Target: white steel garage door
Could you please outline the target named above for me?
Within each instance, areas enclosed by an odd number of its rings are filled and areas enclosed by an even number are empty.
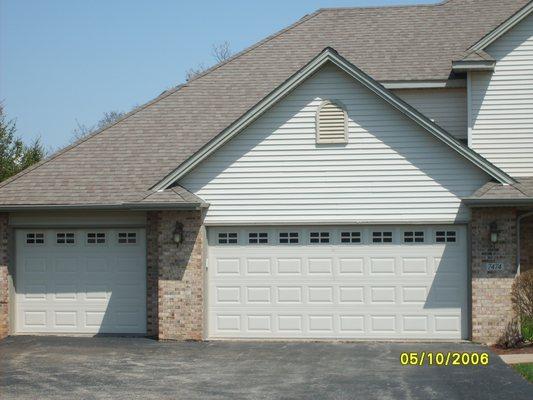
[[[145,232],[141,229],[86,229],[80,230],[64,229],[60,230],[16,230],[16,237],[16,329],[17,333],[129,333],[142,334],[146,332],[146,285]]]
[[[208,297],[208,334],[210,338],[388,338],[460,339],[467,337],[467,240],[465,226],[352,227],[238,228],[209,228]]]

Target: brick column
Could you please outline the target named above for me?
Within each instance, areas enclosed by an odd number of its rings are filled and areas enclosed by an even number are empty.
[[[202,216],[201,211],[157,211],[148,213],[147,230],[147,239],[148,287],[147,302],[148,333],[162,340],[201,340],[203,336],[203,319],[204,280],[203,255]],[[173,233],[178,222],[184,225],[184,242],[178,246],[173,241]]]
[[[0,213],[0,339],[5,338],[9,333],[9,302],[8,259],[9,233],[8,222],[8,214],[4,213]]]
[[[516,208],[505,208],[478,208],[472,210],[471,235],[472,265],[472,337],[473,341],[485,343],[494,343],[503,331],[508,321],[513,315],[510,297],[511,287],[515,277],[517,265],[516,261],[517,247],[517,228],[516,224],[517,212]],[[499,232],[499,241],[495,244],[490,242],[490,226],[491,222],[496,222]],[[487,271],[485,263],[503,263],[504,268],[500,271]]]

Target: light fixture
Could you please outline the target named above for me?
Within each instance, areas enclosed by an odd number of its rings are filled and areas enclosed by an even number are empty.
[[[173,233],[173,241],[178,245],[182,243],[183,241],[183,225],[179,222],[177,222]]]
[[[498,241],[498,235],[499,231],[498,230],[497,224],[496,222],[492,222],[490,225],[490,241],[493,243],[497,243]]]

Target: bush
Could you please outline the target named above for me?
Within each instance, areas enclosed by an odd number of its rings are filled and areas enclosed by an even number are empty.
[[[497,343],[498,346],[504,348],[513,348],[517,347],[523,340],[522,335],[521,335],[518,322],[516,318],[509,321],[504,331],[498,340]]]
[[[515,280],[512,286],[511,297],[515,314],[522,319],[533,319],[533,269],[520,274]]]
[[[533,342],[533,319],[531,318],[522,318],[521,321],[521,332],[524,339],[524,340],[528,341]]]

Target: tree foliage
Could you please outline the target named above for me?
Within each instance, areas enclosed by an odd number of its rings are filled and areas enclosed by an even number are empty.
[[[77,127],[73,130],[71,140],[71,144],[85,137],[91,133],[102,129],[114,123],[126,113],[120,111],[112,110],[114,111],[104,112],[103,116],[95,125],[89,126],[82,124],[77,121]]]
[[[3,181],[30,166],[42,160],[45,156],[45,150],[39,139],[34,140],[31,144],[27,145],[17,136],[16,120],[8,119],[5,113],[3,105],[0,103],[0,181]]]
[[[229,42],[226,41],[219,44],[214,44],[212,47],[212,55],[216,62],[219,63],[225,61],[231,57],[233,53],[232,53]],[[186,71],[186,81],[189,81],[199,75],[200,75],[209,68],[203,63],[199,63],[196,67],[192,67]]]

